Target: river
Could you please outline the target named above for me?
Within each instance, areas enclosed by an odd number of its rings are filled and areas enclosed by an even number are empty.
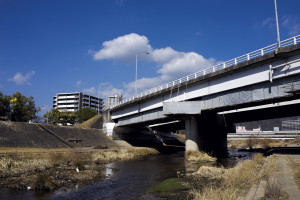
[[[185,168],[183,152],[178,152],[171,154],[162,154],[151,156],[138,160],[125,161],[116,163],[107,164],[105,170],[107,178],[103,181],[97,182],[92,185],[79,185],[74,188],[66,190],[59,190],[47,193],[34,191],[6,189],[0,189],[0,199],[7,200],[48,200],[52,199],[67,200],[76,200],[87,199],[94,200],[98,199],[105,200],[116,200],[159,199],[150,195],[146,195],[145,192],[155,185],[166,179],[176,177],[177,175],[177,171],[185,172]],[[220,160],[223,165],[230,166],[234,164],[239,160],[249,158],[250,154],[243,152],[232,151],[229,152],[233,155],[229,158]],[[245,156],[238,156],[240,155],[247,155]]]

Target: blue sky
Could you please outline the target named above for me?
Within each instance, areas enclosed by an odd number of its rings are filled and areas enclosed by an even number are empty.
[[[276,43],[276,31],[274,7],[274,0],[229,0],[225,1],[215,0],[46,0],[0,0],[0,90],[5,94],[10,95],[18,91],[27,96],[33,96],[38,106],[45,106],[52,107],[52,98],[56,93],[80,91],[104,98],[109,95],[120,94],[126,97],[134,95],[135,67],[135,59],[138,54],[138,93],[147,89],[211,66],[221,61],[225,61],[271,44]],[[281,40],[300,34],[300,0],[277,0],[280,26]]]

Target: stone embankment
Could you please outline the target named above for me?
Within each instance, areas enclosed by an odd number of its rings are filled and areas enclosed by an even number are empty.
[[[89,129],[70,127],[62,127],[53,125],[39,124],[32,124],[20,122],[14,122],[0,121],[0,147],[15,147],[46,148],[62,148],[85,147],[114,147],[118,146],[113,140],[108,139],[100,129]]]

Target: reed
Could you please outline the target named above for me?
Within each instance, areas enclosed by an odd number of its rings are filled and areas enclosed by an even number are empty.
[[[185,159],[188,161],[197,162],[215,162],[217,159],[214,157],[204,152],[198,151],[187,151],[185,155]]]
[[[252,185],[257,182],[268,177],[272,173],[274,173],[274,168],[276,164],[273,157],[265,158],[259,154],[254,156],[251,160],[246,160],[239,163],[234,167],[229,169],[220,168],[203,166],[199,168],[199,170],[190,175],[197,180],[196,183],[198,183],[191,192],[192,196],[197,200],[199,199],[212,200],[218,199],[223,200],[233,200],[238,198],[241,192],[249,190]],[[205,180],[205,184],[201,183],[200,179]]]

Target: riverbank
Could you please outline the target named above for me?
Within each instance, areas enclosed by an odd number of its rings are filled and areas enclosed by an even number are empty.
[[[105,178],[103,167],[103,164],[118,161],[136,159],[149,155],[158,154],[156,150],[149,148],[119,148],[97,149],[89,148],[67,149],[47,149],[23,148],[19,149],[11,148],[0,148],[0,187],[36,190],[55,190],[59,188],[71,188],[78,184],[90,184],[94,182],[99,181]]]

